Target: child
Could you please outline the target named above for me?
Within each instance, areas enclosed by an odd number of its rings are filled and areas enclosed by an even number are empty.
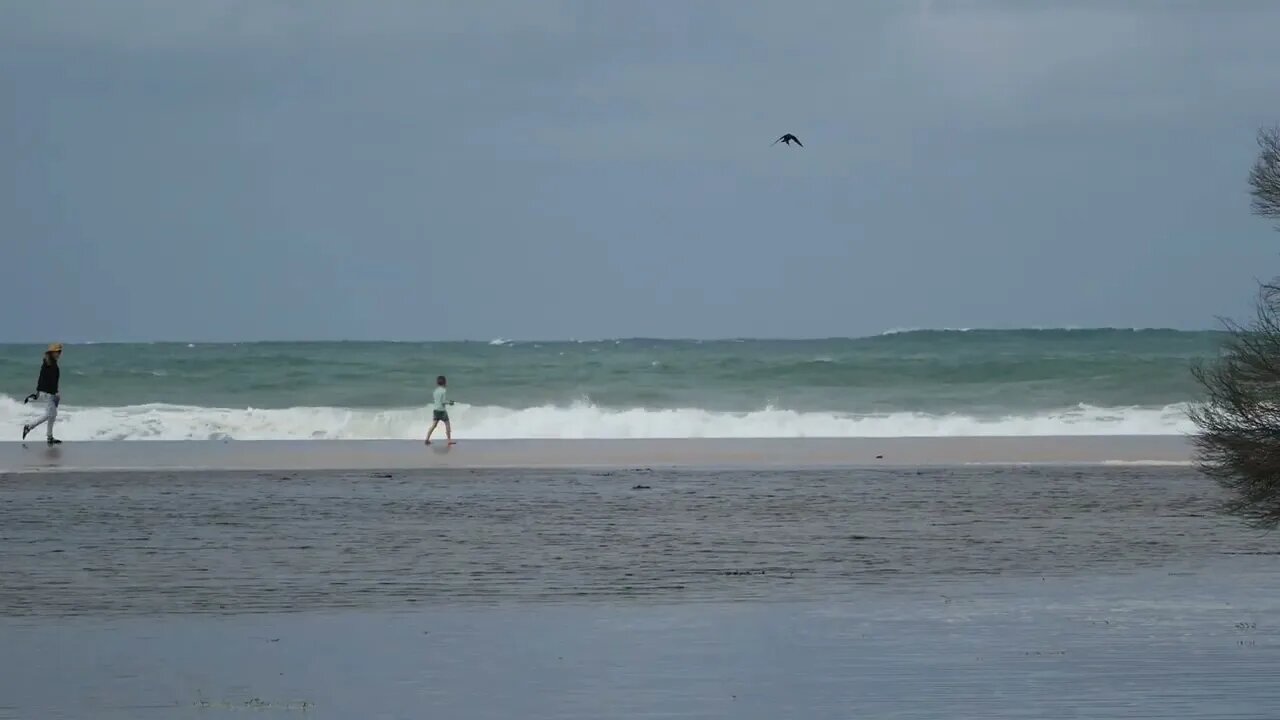
[[[446,405],[451,405],[455,403],[446,399],[447,389],[446,390],[447,381],[444,375],[436,377],[437,386],[433,393],[433,420],[426,437],[425,444],[430,445],[432,435],[439,423],[444,422],[447,441],[447,445],[451,446],[457,444],[452,439],[450,419],[446,410]]]

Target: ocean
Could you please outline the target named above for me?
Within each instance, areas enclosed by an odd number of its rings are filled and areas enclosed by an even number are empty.
[[[62,404],[57,433],[65,440],[178,440],[409,439],[423,435],[435,375],[448,375],[454,425],[460,438],[852,437],[1036,435],[1178,434],[1193,429],[1184,412],[1199,390],[1189,372],[1194,360],[1215,356],[1225,336],[1215,331],[1083,329],[1079,330],[909,330],[856,339],[778,340],[707,340],[618,339],[586,341],[399,342],[68,344],[63,359]],[[16,428],[37,410],[20,402],[34,387],[42,346],[4,345],[0,347],[0,424]]]

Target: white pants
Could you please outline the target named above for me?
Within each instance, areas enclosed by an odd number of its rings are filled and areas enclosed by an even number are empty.
[[[54,425],[57,415],[60,396],[55,394],[40,393],[40,399],[46,400],[46,405],[45,414],[38,420],[27,426],[32,430],[47,422],[47,437],[52,438]]]

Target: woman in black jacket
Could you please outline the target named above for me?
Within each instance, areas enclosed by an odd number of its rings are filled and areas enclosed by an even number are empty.
[[[32,430],[47,422],[47,441],[51,446],[62,442],[53,436],[53,429],[60,401],[59,387],[60,371],[58,364],[62,351],[62,343],[53,343],[44,354],[36,391],[25,401],[38,400],[43,396],[46,402],[46,408],[44,416],[32,424],[24,425],[22,435],[24,440]]]

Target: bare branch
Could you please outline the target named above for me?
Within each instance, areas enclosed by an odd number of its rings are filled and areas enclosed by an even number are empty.
[[[1260,130],[1258,134],[1259,156],[1249,175],[1249,182],[1251,189],[1253,212],[1257,215],[1274,219],[1280,219],[1280,126]]]
[[[1226,323],[1230,336],[1216,361],[1199,363],[1192,372],[1207,394],[1204,401],[1192,408],[1189,414],[1200,430],[1194,441],[1198,451],[1198,463],[1202,471],[1232,493],[1227,509],[1244,517],[1256,527],[1271,528],[1280,527],[1280,284],[1264,284],[1259,293],[1256,319],[1247,327]]]
[[[1260,286],[1254,320],[1247,327],[1229,321],[1224,323],[1230,335],[1218,359],[1196,365],[1191,372],[1205,391],[1205,399],[1191,409],[1190,416],[1200,430],[1195,439],[1200,469],[1232,494],[1226,508],[1244,517],[1254,526],[1271,529],[1280,527],[1280,279]],[[1260,154],[1249,175],[1254,214],[1280,220],[1280,126],[1261,130],[1258,135]]]

